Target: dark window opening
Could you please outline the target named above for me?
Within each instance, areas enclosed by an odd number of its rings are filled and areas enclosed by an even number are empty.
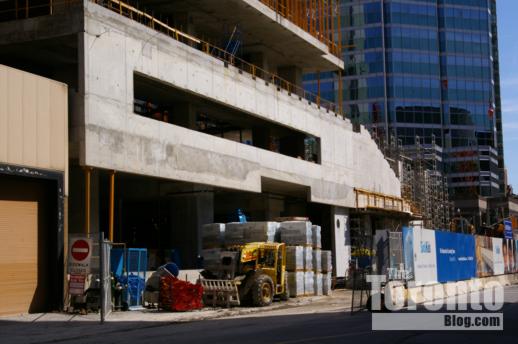
[[[146,117],[222,138],[311,162],[320,163],[320,138],[265,120],[255,117],[237,109],[231,108],[191,93],[179,89],[164,83],[139,74],[134,73],[134,113]]]

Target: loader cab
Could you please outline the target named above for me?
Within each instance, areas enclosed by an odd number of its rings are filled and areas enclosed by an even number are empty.
[[[284,293],[286,288],[285,284],[286,278],[285,265],[286,267],[286,259],[285,244],[279,243],[253,243],[244,245],[241,251],[241,269],[244,274],[250,271],[259,271],[269,276],[274,284],[273,287],[274,288],[273,293],[276,295]]]

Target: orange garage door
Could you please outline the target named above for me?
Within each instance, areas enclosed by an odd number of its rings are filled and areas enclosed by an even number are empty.
[[[44,188],[34,180],[23,181],[24,179],[0,176],[0,315],[10,315],[31,312],[40,312],[46,310],[46,304],[47,280],[45,276],[47,270],[46,237],[46,218],[48,218]]]

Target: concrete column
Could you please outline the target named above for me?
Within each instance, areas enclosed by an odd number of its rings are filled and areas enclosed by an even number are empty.
[[[252,64],[266,71],[271,72],[269,64],[267,59],[264,53],[260,52],[251,52],[246,54],[246,60],[250,62]]]
[[[100,227],[99,229],[100,224],[99,217],[100,207],[99,202],[100,204],[100,197],[99,190],[100,186],[99,169],[93,169],[91,173],[91,203],[90,207],[91,211],[90,217],[91,233],[99,233]]]
[[[302,86],[302,77],[303,73],[301,68],[294,66],[283,66],[277,68],[278,75],[282,78],[293,84],[298,86]]]
[[[196,108],[192,104],[185,102],[181,103],[175,103],[173,108],[173,112],[171,118],[169,119],[171,123],[184,127],[189,129],[196,130]]]
[[[361,219],[361,229],[366,237],[372,237],[373,235],[373,224],[372,217],[369,215],[363,215]]]
[[[69,186],[70,190],[68,202],[68,212],[69,234],[84,234],[85,214],[85,183],[84,170],[78,166],[72,166],[70,169],[70,179]],[[90,225],[91,233],[98,233],[99,229],[99,171],[94,169],[91,173],[90,184]]]
[[[265,220],[268,221],[273,221],[274,218],[279,217],[280,217],[282,213],[284,210],[284,200],[278,197],[274,197],[270,195],[266,195],[265,200]]]
[[[203,225],[214,222],[214,194],[209,190],[202,190],[194,188],[189,192],[183,192],[176,195],[172,196],[170,205],[171,217],[172,243],[172,247],[180,251],[180,269],[196,268],[196,258],[201,252],[201,230]]]
[[[341,207],[331,207],[331,220],[332,224],[331,229],[334,229],[332,237],[333,257],[333,272],[336,277],[347,277],[349,264],[351,257],[350,223],[349,222],[349,209]]]
[[[174,15],[174,21],[173,25],[175,26],[185,33],[189,34],[190,35],[196,36],[196,29],[193,20],[192,16],[187,12],[175,12]]]

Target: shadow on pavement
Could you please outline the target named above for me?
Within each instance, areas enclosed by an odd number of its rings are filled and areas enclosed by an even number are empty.
[[[349,312],[302,314],[256,315],[252,316],[180,323],[132,321],[108,321],[102,325],[94,321],[71,320],[67,321],[45,321],[27,322],[0,320],[0,343],[7,343],[140,343],[286,343],[394,343],[446,344],[475,343],[488,344],[493,342],[504,343],[518,343],[518,304],[511,303],[504,306],[504,332],[459,331],[451,332],[401,332],[391,331],[375,332],[371,331],[371,315],[367,312],[361,312],[351,316]]]

